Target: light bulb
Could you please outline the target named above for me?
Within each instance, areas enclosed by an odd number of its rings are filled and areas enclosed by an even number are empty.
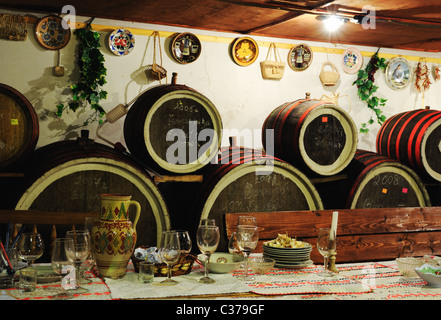
[[[327,30],[331,32],[333,32],[337,30],[343,23],[344,21],[334,15],[332,15],[327,18],[323,20],[324,23]]]

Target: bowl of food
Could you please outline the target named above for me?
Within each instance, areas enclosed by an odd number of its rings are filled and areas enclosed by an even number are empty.
[[[417,275],[414,268],[422,266],[425,262],[424,259],[415,257],[403,257],[401,258],[397,258],[396,260],[398,267],[399,272],[401,273],[403,277],[417,277]]]
[[[422,266],[418,267],[415,268],[415,271],[418,276],[427,282],[430,286],[435,287],[441,287],[441,266],[437,266],[430,264],[423,264]]]
[[[276,261],[274,261],[276,260],[271,258],[263,256],[264,257],[253,257],[249,259],[249,263],[252,270],[257,274],[264,274],[269,272],[274,266]]]
[[[233,271],[239,268],[244,259],[242,255],[226,253],[216,252],[211,255],[209,262],[209,267],[208,265],[209,272],[218,273],[228,273]],[[198,259],[203,265],[205,262],[205,255],[199,255]]]

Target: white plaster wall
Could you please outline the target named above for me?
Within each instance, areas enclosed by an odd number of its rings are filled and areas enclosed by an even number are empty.
[[[304,72],[295,72],[287,66],[282,81],[262,80],[259,63],[265,59],[269,47],[261,46],[259,57],[255,63],[247,67],[237,66],[229,56],[229,45],[236,38],[244,35],[128,22],[111,20],[94,19],[95,24],[171,32],[190,32],[202,36],[218,37],[219,41],[202,41],[202,53],[198,60],[188,65],[182,65],[174,61],[167,50],[171,39],[161,38],[163,65],[168,71],[168,83],[173,72],[178,72],[178,82],[193,88],[208,97],[217,108],[221,116],[225,130],[260,130],[264,120],[273,109],[286,102],[302,98],[309,92],[313,98],[321,98],[324,94],[330,96],[334,92],[342,96],[338,104],[348,112],[358,127],[369,119],[371,114],[357,96],[356,87],[352,85],[357,75],[346,74],[341,67],[341,55],[314,52],[312,65]],[[0,39],[0,82],[10,85],[26,96],[38,113],[40,121],[40,134],[37,147],[61,140],[74,138],[78,136],[81,129],[89,129],[91,138],[95,138],[96,124],[92,124],[84,128],[81,125],[90,113],[88,108],[83,112],[70,112],[57,119],[54,115],[58,103],[68,101],[70,84],[76,81],[75,60],[76,39],[73,35],[68,45],[61,50],[61,64],[67,69],[63,78],[53,77],[52,71],[57,62],[57,52],[43,49],[36,41],[32,33],[33,29],[29,26],[29,35],[27,41],[12,41]],[[160,83],[147,81],[142,69],[153,62],[153,41],[149,36],[135,35],[136,42],[134,50],[128,55],[123,57],[115,56],[109,51],[105,42],[107,33],[100,31],[103,52],[107,71],[107,84],[103,87],[108,93],[108,98],[101,104],[107,112],[120,103],[127,103],[144,90]],[[398,92],[389,88],[381,71],[376,73],[376,83],[379,87],[378,95],[388,99],[384,112],[388,117],[400,112],[423,107],[427,105],[434,109],[441,109],[441,82],[435,82],[431,76],[432,86],[424,95],[418,93],[412,86]],[[333,87],[324,88],[320,83],[319,75],[322,64],[327,58],[338,66],[341,77],[339,83]],[[124,117],[113,124],[105,124],[100,134],[110,141],[124,143],[123,125]],[[351,46],[288,39],[253,37],[256,41],[272,42],[294,45],[304,42],[312,46],[344,49]],[[369,134],[359,134],[358,148],[375,151],[375,140],[379,125],[372,125]],[[441,54],[387,49],[383,47],[380,52],[401,55],[441,58]],[[260,138],[254,140],[249,147],[261,148]],[[362,51],[376,52],[377,48],[356,46]],[[285,62],[289,49],[279,49],[282,58]],[[77,17],[77,22],[86,21],[90,18]],[[226,135],[223,141],[224,145],[229,144]],[[364,57],[364,67],[370,58]],[[411,64],[414,68],[418,62],[412,61]],[[27,14],[22,11],[15,14]]]

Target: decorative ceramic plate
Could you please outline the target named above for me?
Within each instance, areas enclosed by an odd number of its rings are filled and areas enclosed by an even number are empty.
[[[288,65],[295,71],[303,71],[307,69],[310,65],[312,63],[313,55],[312,49],[307,45],[305,44],[300,44],[290,49],[288,56]]]
[[[129,30],[125,29],[116,29],[110,34],[109,39],[109,47],[111,52],[118,56],[123,56],[129,54],[133,49],[135,44],[135,40],[133,34]]]
[[[411,77],[411,68],[408,61],[403,58],[398,57],[392,59],[388,64],[386,71],[386,80],[388,84],[391,88],[396,90],[400,90],[404,88],[409,84]]]
[[[351,47],[345,50],[342,57],[342,65],[343,69],[346,73],[353,74],[358,72],[359,71],[363,64],[363,58],[360,52],[357,48]]]
[[[68,25],[66,23],[66,30],[63,26],[62,22],[63,18],[53,15],[49,15],[38,20],[34,26],[34,33],[37,41],[43,48],[53,50],[57,50],[62,48],[66,46],[70,39],[71,35],[71,31]]]
[[[236,39],[233,43],[231,47],[231,54],[233,59],[238,65],[243,66],[248,66],[252,64],[257,59],[259,52],[258,43],[257,45],[256,41],[249,37],[243,37]]]
[[[201,52],[201,43],[198,38],[194,34],[190,33],[182,33],[177,35],[174,39],[171,44],[171,51],[176,61],[182,64],[185,64],[193,62],[198,58]]]

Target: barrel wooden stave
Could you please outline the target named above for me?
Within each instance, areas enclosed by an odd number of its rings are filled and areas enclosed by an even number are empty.
[[[32,164],[26,173],[26,177],[17,191],[19,197],[15,206],[15,210],[26,210],[31,209],[61,212],[95,212],[100,210],[100,201],[99,194],[106,193],[128,194],[141,204],[142,211],[137,227],[138,238],[137,245],[158,246],[162,231],[169,229],[170,225],[167,206],[161,194],[146,171],[130,157],[120,153],[109,147],[86,140],[80,141],[62,141],[45,146],[36,150],[29,160]],[[72,227],[58,228],[60,234]],[[42,230],[48,233],[49,227],[41,226]],[[46,256],[46,260],[50,258]]]
[[[39,133],[39,128],[38,117],[31,103],[19,92],[15,89],[5,84],[0,84],[0,169],[5,170],[17,170],[17,168],[32,152],[35,148],[38,141]]]
[[[195,231],[200,219],[207,218],[214,218],[221,231],[221,239],[218,251],[226,251],[228,240],[226,237],[224,214],[238,212],[262,212],[294,210],[311,210],[323,208],[321,199],[315,188],[306,176],[293,166],[281,160],[252,149],[237,147],[227,147],[219,149],[221,156],[218,160],[218,164],[208,164],[203,171],[204,179],[194,205],[193,215],[189,229]],[[265,160],[272,161],[265,164]]]
[[[395,159],[417,171],[421,178],[426,181],[441,181],[441,111],[426,109],[419,109],[397,114],[387,119],[380,129],[377,135],[376,146],[377,152],[387,157]]]
[[[195,90],[184,85],[171,84],[156,86],[143,93],[130,108],[124,123],[124,134],[126,143],[131,153],[153,169],[161,173],[183,174],[195,172],[200,169],[214,157],[220,146],[222,130],[222,122],[216,108],[210,100]],[[167,139],[167,134],[173,129],[183,130],[187,140],[185,155],[179,163],[170,163],[167,158],[167,150],[177,142],[176,137]],[[205,129],[212,129],[216,135],[216,140],[204,139],[198,135]],[[200,149],[209,146],[209,151],[201,153]],[[191,147],[189,140],[196,141],[195,147]],[[192,152],[195,148],[197,152]]]
[[[310,173],[322,175],[334,175],[343,170],[351,161],[355,152],[357,143],[357,131],[354,123],[345,111],[329,102],[311,99],[305,99],[283,104],[275,109],[265,120],[262,130],[262,142],[266,151],[281,159],[290,163],[301,169],[306,173]],[[274,147],[268,146],[266,129],[274,129]]]

